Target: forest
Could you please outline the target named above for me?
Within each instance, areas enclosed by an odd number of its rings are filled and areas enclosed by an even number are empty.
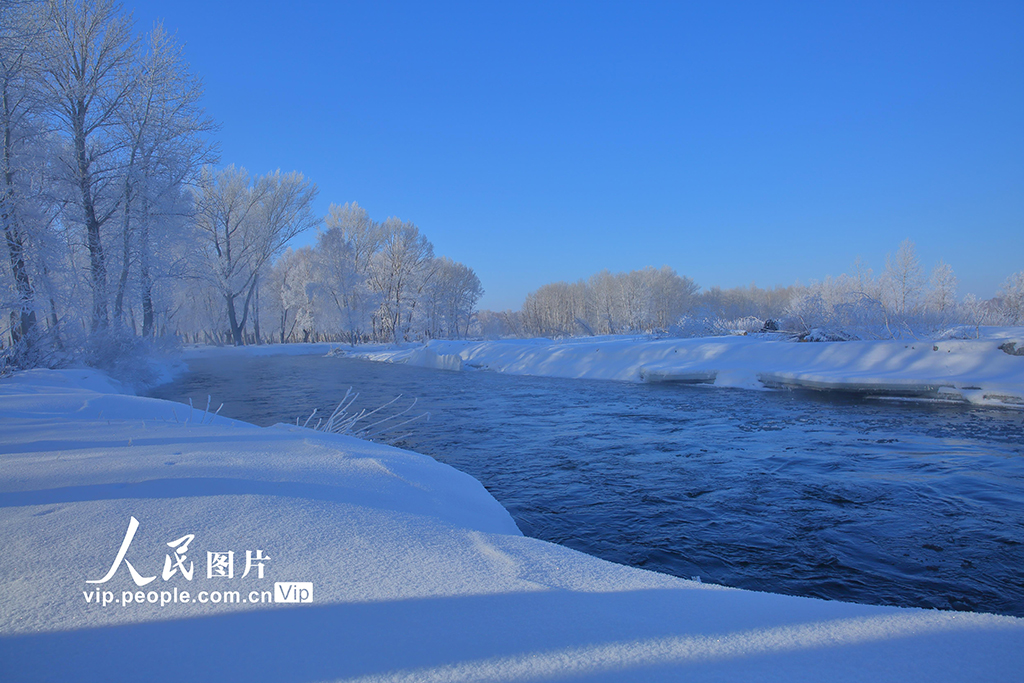
[[[761,288],[754,285],[724,289],[715,286],[703,291],[691,278],[679,275],[669,266],[613,274],[606,270],[574,283],[560,282],[545,285],[528,294],[521,311],[478,311],[474,333],[487,338],[514,337],[547,337],[639,333],[688,337],[757,332],[783,332],[807,341],[842,341],[856,339],[894,339],[933,335],[977,336],[981,325],[1024,325],[1024,270],[1007,277],[996,297],[984,301],[971,294],[958,298],[958,279],[949,265],[941,261],[928,273],[916,255],[914,242],[905,239],[894,253],[886,256],[884,271],[876,275],[858,260],[850,273],[802,284]]]
[[[0,125],[3,129],[0,213],[4,235],[5,266],[0,271],[2,366],[8,367],[57,366],[81,360],[101,367],[156,343],[200,342],[237,344],[334,339],[351,343],[465,335],[482,288],[472,269],[434,253],[432,244],[413,223],[394,218],[375,222],[356,203],[330,207],[327,217],[314,215],[317,185],[300,173],[275,171],[260,176],[221,162],[214,139],[218,125],[202,109],[203,86],[171,34],[158,24],[143,36],[121,5],[109,0],[16,0],[0,3]],[[288,242],[306,231],[316,231],[316,245],[291,251]]]
[[[997,324],[1024,324],[1024,270],[1009,276],[994,299],[960,298],[953,268],[942,262],[926,273],[911,242],[904,240],[877,276],[858,262],[852,272],[803,285],[706,289],[667,265],[614,274],[606,269],[580,281],[549,283],[530,293],[519,311],[476,310],[484,289],[473,268],[434,253],[433,245],[414,223],[395,218],[373,219],[358,203],[330,204],[327,216],[316,215],[317,185],[298,171],[255,174],[219,159],[216,122],[204,111],[202,78],[191,72],[181,45],[159,24],[142,33],[122,6],[111,0],[7,0],[0,5],[0,125],[2,129],[0,208],[5,256],[0,272],[0,368],[55,367],[79,361],[103,368],[158,346],[329,341],[348,344],[419,341],[437,338],[557,337],[633,333],[695,336],[766,330],[788,331],[806,339],[896,338]],[[314,235],[315,243],[297,249],[290,246],[303,233]]]

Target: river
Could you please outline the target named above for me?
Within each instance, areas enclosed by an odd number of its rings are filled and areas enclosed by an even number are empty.
[[[320,356],[213,357],[189,361],[190,372],[150,395],[205,406],[208,394],[224,415],[261,425],[305,419],[314,408],[328,415],[350,386],[361,393],[356,405],[372,408],[400,394],[418,399],[417,410],[430,412],[430,420],[411,424],[400,446],[431,456],[476,477],[511,514],[524,533],[620,563],[741,588],[865,603],[984,611],[1024,616],[1024,412],[938,403],[885,401],[806,392],[776,392],[503,375],[489,372],[452,372]]]

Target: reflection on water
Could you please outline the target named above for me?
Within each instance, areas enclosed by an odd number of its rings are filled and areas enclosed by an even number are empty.
[[[153,392],[156,396],[205,405],[208,393],[225,404],[221,414],[264,425],[304,418],[315,408],[329,413],[351,385],[361,393],[359,404],[371,408],[399,394],[417,397],[431,421],[415,424],[402,445],[474,475],[508,509],[524,533],[617,562],[743,588],[868,603],[978,610],[1024,615],[1024,415],[1018,411],[937,404],[874,401],[812,394],[509,376],[483,372],[454,373],[336,358],[282,357],[192,360],[190,374]]]

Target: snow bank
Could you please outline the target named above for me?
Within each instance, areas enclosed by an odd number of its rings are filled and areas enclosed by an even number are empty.
[[[702,383],[745,388],[798,388],[854,391],[878,395],[916,396],[987,403],[1024,404],[1024,356],[1014,356],[1000,349],[1012,331],[1000,330],[986,338],[973,340],[905,341],[864,341],[805,343],[771,339],[764,336],[657,340],[620,337],[583,338],[556,342],[550,340],[432,341],[424,346],[347,351],[347,355],[371,360],[441,367],[436,358],[445,359],[445,369],[467,368],[519,374],[630,381]],[[1024,339],[1024,329],[1016,328],[1018,338]]]
[[[472,478],[424,456],[358,440],[286,426],[259,428],[160,400],[127,395],[95,371],[27,372],[0,382],[0,679],[6,681],[401,681],[612,680],[913,681],[1010,680],[1024,667],[1024,620],[1001,616],[865,606],[732,590],[617,565],[521,535],[507,512]],[[311,598],[305,603],[272,602],[300,595]],[[139,588],[129,570],[151,581]],[[132,519],[138,520],[134,535],[124,547]]]

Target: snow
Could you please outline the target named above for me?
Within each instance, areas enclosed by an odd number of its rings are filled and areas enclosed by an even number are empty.
[[[1024,666],[1024,620],[1002,616],[858,605],[735,590],[625,567],[521,535],[509,515],[474,479],[428,457],[369,442],[282,425],[261,428],[156,399],[133,396],[95,370],[31,371],[0,381],[0,679],[7,681],[478,681],[533,680],[652,681],[662,680],[879,681],[1009,680]],[[272,591],[274,582],[312,582],[312,603],[196,603],[199,590]],[[123,565],[107,584],[90,584],[109,570],[133,516],[140,526],[124,558],[153,583],[138,589]],[[123,592],[152,591],[159,600],[191,590],[192,603],[106,605],[85,601],[99,589],[120,600]],[[195,565],[193,579],[161,574],[171,542],[193,533],[186,558]],[[207,552],[234,551],[235,578],[207,578]],[[265,578],[241,577],[246,549],[268,555]]]
[[[1010,339],[1024,339],[1024,328],[995,328],[979,339],[965,339],[795,343],[772,335],[737,336],[693,339],[654,339],[630,337],[598,337],[564,340],[432,341],[424,345],[349,349],[345,355],[377,361],[398,362],[448,370],[477,369],[518,374],[628,381],[706,383],[721,386],[753,389],[776,388],[835,389],[872,394],[935,398],[987,404],[1015,405],[1024,403],[1024,356],[1014,356],[998,349]]]

